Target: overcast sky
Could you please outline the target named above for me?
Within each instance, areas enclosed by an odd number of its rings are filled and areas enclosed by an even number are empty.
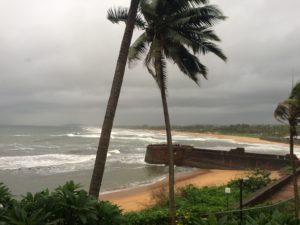
[[[129,6],[129,0],[0,0],[0,124],[44,125],[85,124],[100,126],[102,123],[123,31],[125,26],[111,24],[106,18],[106,10],[113,6]],[[288,97],[294,75],[294,80],[300,79],[300,1],[296,0],[279,1],[269,0],[215,0],[210,2],[218,5],[229,18],[215,27],[217,33],[222,39],[221,46],[229,60],[225,63],[212,55],[199,56],[209,69],[209,80],[201,79],[201,87],[196,85],[172,65],[168,64],[168,96],[171,120],[173,124],[183,125],[194,124],[233,124],[240,123],[263,124],[276,123],[272,115],[277,102]],[[129,69],[127,68],[117,112],[115,125],[163,124],[163,116],[159,91],[153,79],[141,64]],[[136,30],[134,37],[138,34]]]

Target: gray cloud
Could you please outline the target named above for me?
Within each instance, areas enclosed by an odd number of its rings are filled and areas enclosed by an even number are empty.
[[[109,7],[122,5],[129,6],[129,0],[29,0],[25,1],[11,0],[2,0],[0,4],[1,19],[0,24],[0,107],[1,111],[0,124],[45,124],[54,125],[74,123],[101,125],[109,93],[124,26],[110,24],[106,19],[106,12]],[[300,2],[292,0],[279,4],[271,0],[255,0],[251,1],[231,0],[225,1],[211,0],[212,4],[217,4],[229,18],[224,22],[216,26],[217,32],[222,39],[221,45],[230,60],[224,63],[212,55],[200,56],[201,60],[209,67],[209,80],[201,79],[200,87],[194,84],[173,65],[168,63],[168,92],[170,112],[173,124],[219,124],[242,123],[276,123],[272,115],[277,102],[287,97],[291,86],[293,73],[296,80],[300,78],[300,47],[298,43],[300,38],[300,19],[298,11]],[[134,68],[127,69],[116,118],[116,124],[163,124],[163,119],[159,91],[154,81],[141,64],[137,64]],[[137,30],[134,36],[138,35]]]

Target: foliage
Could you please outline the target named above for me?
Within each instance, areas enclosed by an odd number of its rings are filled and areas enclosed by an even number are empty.
[[[226,204],[227,206],[227,198],[228,196],[228,200],[229,206],[236,202],[238,198],[238,189],[232,189],[232,193],[230,195],[226,196],[224,192],[225,186],[213,187],[208,187],[198,188],[192,185],[189,185],[181,189],[181,196],[176,199],[176,204],[179,209],[184,209],[190,212],[200,214],[211,212],[220,211],[227,209]]]
[[[145,209],[138,212],[131,212],[124,214],[125,220],[125,225],[158,225],[156,224],[163,225],[167,225],[168,223],[168,212],[167,208],[158,208],[154,207],[154,208]]]
[[[10,205],[4,205],[0,215],[1,220],[5,222],[6,225],[82,225],[117,225],[121,224],[123,218],[118,207],[107,202],[100,202],[92,196],[89,196],[85,190],[79,189],[81,185],[75,184],[72,180],[64,185],[57,188],[53,192],[49,192],[49,190],[45,190],[37,193],[36,194],[28,193],[19,201],[14,200]],[[3,188],[3,190],[8,190],[7,188]]]
[[[246,175],[247,178],[248,179],[243,181],[243,189],[245,192],[246,193],[251,193],[266,186],[271,182],[270,176],[270,172],[266,170],[258,169],[256,169],[250,172]],[[237,179],[230,181],[228,184],[229,187],[234,188],[239,188],[240,184],[240,179]]]
[[[279,172],[280,172],[280,174],[284,176],[285,175],[291,175],[292,173],[292,168],[289,164],[288,166],[285,166],[281,168]]]
[[[230,214],[221,216],[217,216],[213,214],[211,214],[206,217],[200,217],[199,215],[189,212],[185,210],[183,211],[179,210],[176,215],[176,225],[239,225],[239,218],[238,214]],[[168,225],[168,220],[167,211],[162,209],[157,208],[149,209],[143,210],[139,212],[132,212],[125,214],[125,221],[124,225]],[[243,224],[248,225],[296,225],[298,224],[291,214],[287,214],[278,210],[267,212],[263,212],[244,216]]]
[[[299,223],[290,215],[283,213],[279,212],[277,210],[270,214],[267,214],[261,213],[254,217],[247,216],[246,219],[246,225],[298,225]]]
[[[82,225],[86,224],[93,225],[168,225],[168,211],[167,207],[154,207],[145,209],[138,212],[130,212],[122,215],[118,207],[107,202],[99,202],[94,198],[87,195],[87,193],[79,188],[80,186],[71,181],[59,187],[52,192],[45,190],[34,194],[28,193],[19,201],[13,200],[8,189],[1,183],[1,189],[10,196],[9,204],[5,204],[0,211],[0,225]],[[239,224],[239,220],[238,213],[219,215],[214,215],[215,210],[220,211],[224,210],[224,204],[225,200],[224,191],[224,186],[219,187],[203,188],[197,188],[192,186],[188,186],[181,189],[181,195],[178,196],[177,203],[176,225],[235,225]],[[244,221],[244,225],[294,225],[299,224],[293,219],[292,215],[282,208],[278,207],[277,211],[272,209],[249,212],[245,212]],[[233,203],[238,197],[238,191],[233,187],[232,200]],[[262,174],[267,175],[267,172],[255,171],[251,175],[255,177]],[[212,213],[205,218],[204,213]],[[1,196],[7,196],[6,194]]]
[[[0,182],[0,202],[1,206],[5,207],[9,205],[10,204],[12,200],[12,196],[9,190],[4,184]]]
[[[151,203],[154,203],[156,206],[161,207],[165,206],[166,202],[168,202],[169,195],[168,194],[166,187],[162,187],[157,190],[152,191],[151,196]]]

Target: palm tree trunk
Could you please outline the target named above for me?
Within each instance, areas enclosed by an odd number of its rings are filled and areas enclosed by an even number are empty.
[[[160,89],[164,115],[166,132],[167,140],[168,151],[169,161],[169,224],[171,225],[175,225],[175,218],[176,214],[175,203],[175,194],[174,187],[175,183],[174,174],[174,155],[172,141],[171,128],[167,102],[166,95],[165,91],[166,89],[165,83],[163,75],[164,71],[162,63],[162,55],[161,48],[157,47],[155,51],[155,57],[154,64],[155,66],[156,80]],[[155,40],[158,42],[158,46],[160,45],[160,41],[159,39]]]
[[[167,101],[166,97],[165,90],[164,88],[160,88],[163,108],[164,114],[165,124],[167,139],[168,150],[169,158],[169,211],[170,225],[175,225],[175,217],[176,213],[175,206],[175,198],[174,187],[175,183],[174,178],[174,154],[173,150],[172,139],[170,121],[168,110]]]
[[[296,167],[296,163],[294,153],[294,140],[295,128],[292,126],[290,126],[290,155],[292,168],[293,176],[294,197],[294,208],[295,218],[298,219],[299,219],[299,202],[298,187],[297,178]]]
[[[174,172],[174,154],[173,150],[172,139],[170,121],[168,110],[167,101],[165,91],[162,87],[161,90],[161,95],[163,107],[165,123],[167,139],[168,150],[169,158],[169,211],[170,225],[175,225],[175,217],[176,213],[175,206],[175,196],[174,187],[175,183]]]
[[[128,18],[120,49],[116,67],[113,81],[104,119],[100,138],[98,146],[94,168],[90,185],[89,194],[94,196],[98,198],[103,177],[107,155],[113,123],[117,106],[122,84],[126,66],[128,53],[132,37],[134,26],[136,16],[139,3],[139,0],[131,0]]]

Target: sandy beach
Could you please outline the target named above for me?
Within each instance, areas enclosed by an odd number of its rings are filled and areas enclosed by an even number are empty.
[[[107,200],[117,205],[126,212],[127,211],[135,211],[144,208],[153,204],[153,193],[157,193],[163,188],[167,189],[168,183],[166,179],[165,179],[158,182],[151,184],[129,189],[122,190],[100,195],[100,200]],[[198,187],[211,186],[216,186],[225,184],[231,180],[235,178],[242,177],[248,171],[238,170],[219,170],[215,169],[207,170],[203,169],[187,173],[176,174],[176,189],[187,185],[192,184]],[[278,172],[274,171],[272,174],[272,178],[278,178],[279,176]]]

